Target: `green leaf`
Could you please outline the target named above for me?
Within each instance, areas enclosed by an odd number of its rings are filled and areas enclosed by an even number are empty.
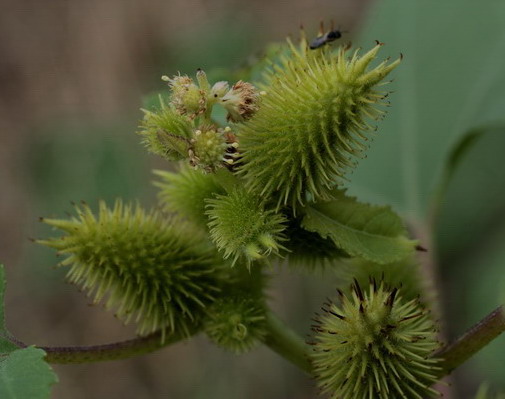
[[[57,382],[57,377],[50,367],[44,360],[45,353],[43,350],[32,347],[24,348],[20,349],[9,340],[10,334],[5,326],[4,298],[5,288],[5,273],[3,265],[0,264],[0,398],[5,399],[45,399],[49,398],[50,388],[53,384]]]
[[[358,202],[355,198],[346,196],[344,192],[338,190],[335,200],[327,202],[318,203],[305,208],[305,215],[302,221],[302,227],[309,231],[317,232],[324,238],[331,238],[336,245],[344,250],[352,256],[357,256],[381,264],[390,263],[402,259],[411,254],[415,247],[416,242],[406,238],[406,232],[400,217],[393,212],[389,207],[381,206],[374,206]]]
[[[436,237],[442,263],[446,268],[452,265],[457,265],[466,260],[470,254],[478,252],[486,253],[485,245],[498,230],[503,222],[503,216],[505,200],[505,185],[501,183],[503,171],[503,149],[505,145],[505,128],[500,129],[486,129],[478,130],[461,143],[459,147],[455,149],[451,158],[453,165],[448,164],[448,168],[452,165],[451,172],[447,171],[446,186],[440,186],[439,202],[439,216],[436,220]],[[464,156],[459,155],[464,148],[466,148]],[[472,145],[465,145],[471,139]],[[474,260],[481,267],[485,267],[479,262]]]
[[[5,399],[45,399],[49,398],[51,386],[57,382],[57,377],[50,367],[44,360],[45,352],[34,347],[23,348],[12,352],[4,358],[0,358],[0,398]]]
[[[454,146],[450,152],[444,167],[441,179],[434,196],[432,203],[432,212],[434,217],[438,216],[439,208],[445,197],[451,181],[458,168],[471,150],[482,136],[482,135],[489,130],[485,127],[468,132],[468,133],[460,139]]]
[[[370,12],[370,24],[361,36],[366,44],[376,39],[386,43],[385,49],[393,57],[402,52],[405,56],[401,66],[395,72],[394,93],[391,97],[392,106],[389,113],[379,127],[378,136],[367,154],[368,158],[361,161],[351,180],[352,193],[365,200],[377,203],[389,203],[399,210],[418,218],[423,218],[428,210],[433,189],[439,184],[447,157],[451,149],[463,136],[481,126],[494,125],[505,126],[505,73],[505,59],[502,55],[505,51],[505,2],[488,2],[484,7],[470,0],[426,1],[409,0],[403,1],[388,0],[379,2]]]

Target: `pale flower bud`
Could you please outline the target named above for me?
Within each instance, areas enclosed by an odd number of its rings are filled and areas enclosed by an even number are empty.
[[[250,118],[259,110],[259,94],[256,88],[252,84],[242,81],[238,81],[221,99],[221,103],[228,112],[227,120],[235,122],[241,122]]]
[[[227,93],[229,89],[229,83],[225,81],[221,81],[214,84],[211,90],[211,97],[214,98],[221,98]]]
[[[171,101],[179,113],[183,115],[188,115],[191,119],[206,111],[206,97],[204,92],[200,90],[190,77],[177,75],[168,80],[172,92]]]

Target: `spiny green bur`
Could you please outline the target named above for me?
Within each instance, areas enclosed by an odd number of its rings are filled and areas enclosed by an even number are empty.
[[[248,192],[242,188],[236,188],[226,195],[221,195],[214,199],[207,200],[207,214],[210,220],[209,225],[211,238],[219,249],[223,251],[225,259],[231,257],[234,263],[240,258],[245,259],[249,266],[252,261],[264,258],[271,253],[278,253],[282,247],[281,242],[286,239],[282,233],[285,228],[285,218],[271,209],[267,209],[264,203],[255,195]]]
[[[260,88],[265,91],[259,110],[253,118],[240,127],[238,138],[243,155],[239,173],[245,178],[248,189],[267,197],[274,198],[278,206],[288,205],[294,208],[311,200],[332,198],[331,191],[336,184],[341,184],[347,171],[351,169],[367,148],[368,132],[375,129],[370,123],[381,116],[387,92],[378,89],[383,79],[399,64],[400,59],[388,64],[386,60],[371,70],[367,68],[381,48],[380,43],[360,58],[357,50],[349,58],[346,48],[341,47],[336,55],[325,48],[315,51],[308,50],[307,41],[303,40],[298,48],[290,43],[290,53],[281,59],[281,65],[273,65],[266,77],[266,81]]]
[[[170,161],[175,161],[183,159],[188,156],[189,140],[192,136],[192,127],[188,119],[178,113],[172,104],[166,104],[164,100],[160,97],[160,107],[154,111],[142,110],[144,113],[144,117],[140,124],[140,129],[139,133],[142,137],[142,142],[148,149],[152,153],[162,156]]]
[[[339,284],[344,292],[350,292],[349,287],[354,279],[362,286],[367,286],[371,278],[385,283],[386,285],[400,288],[402,294],[402,298],[408,300],[414,299],[424,294],[422,284],[422,278],[420,274],[420,264],[417,258],[417,254],[413,254],[399,261],[381,265],[361,258],[351,258],[341,261],[340,266],[337,272],[339,279],[343,283]]]
[[[318,318],[315,326],[314,351],[311,356],[317,381],[322,390],[330,394],[332,399],[343,398],[393,399],[398,398],[421,398],[438,393],[429,387],[436,381],[437,360],[429,357],[438,346],[434,324],[427,313],[416,300],[403,301],[397,289],[389,289],[372,281],[368,292],[364,292],[356,281],[351,295],[347,296],[340,292],[339,304],[328,304],[328,308],[323,308],[324,314]]]
[[[223,161],[223,154],[225,154],[228,146],[223,132],[212,128],[208,128],[201,130],[196,130],[194,137],[192,140],[194,155],[197,159],[195,165],[199,166],[202,168],[211,172],[221,165]]]
[[[241,264],[236,267],[228,269],[227,282],[219,299],[209,307],[204,325],[204,330],[212,342],[221,347],[240,355],[250,350],[263,340],[267,333],[266,320],[266,314],[267,308],[265,290],[268,281],[268,277],[262,268],[257,267],[249,269]]]
[[[262,302],[246,294],[243,294],[235,296],[219,299],[209,308],[208,317],[205,322],[204,329],[210,339],[217,345],[238,354],[244,353],[250,350],[257,344],[262,341],[266,334],[266,327],[265,306]]]
[[[185,166],[176,173],[158,170],[154,172],[161,179],[154,184],[160,189],[158,196],[160,202],[164,209],[169,212],[174,212],[201,226],[207,226],[208,218],[205,214],[206,199],[212,198],[217,194],[225,194],[224,190],[217,182],[215,175],[211,174]]]
[[[138,324],[138,333],[144,335],[160,330],[167,333],[188,333],[188,327],[197,324],[205,313],[205,307],[213,302],[220,289],[222,275],[216,265],[220,264],[215,251],[202,234],[191,226],[176,219],[166,220],[156,211],[146,212],[138,206],[124,205],[118,200],[112,209],[107,208],[104,202],[100,202],[98,216],[94,215],[87,205],[77,206],[77,216],[69,220],[43,219],[44,222],[61,230],[66,234],[61,237],[38,242],[56,249],[67,258],[61,262],[62,266],[71,266],[67,276],[71,282],[80,286],[94,298],[93,302],[98,303],[105,297],[106,308],[115,308],[117,316],[126,322],[133,320]]]

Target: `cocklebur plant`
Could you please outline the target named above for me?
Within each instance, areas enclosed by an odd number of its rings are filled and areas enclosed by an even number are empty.
[[[334,398],[421,398],[439,394],[434,384],[505,329],[504,309],[498,308],[480,327],[445,348],[438,341],[438,322],[430,312],[431,298],[421,281],[416,251],[425,250],[408,233],[403,221],[390,207],[365,204],[347,194],[345,183],[352,178],[349,173],[364,155],[375,132],[375,121],[385,116],[388,78],[402,60],[379,59],[383,43],[377,42],[368,52],[345,44],[335,49],[328,45],[311,50],[303,33],[299,43],[288,42],[277,58],[272,60],[261,82],[209,82],[204,71],[198,69],[195,78],[182,74],[161,78],[168,83],[168,98],[162,94],[156,107],[144,110],[138,133],[147,150],[177,164],[175,171],[155,171],[159,193],[159,208],[151,210],[117,201],[111,208],[102,202],[96,215],[87,204],[76,206],[76,215],[68,219],[41,219],[61,232],[57,237],[37,241],[65,257],[60,266],[69,267],[68,278],[91,296],[94,303],[104,302],[122,321],[136,323],[139,337],[128,342],[85,348],[44,348],[48,362],[65,363],[118,359],[149,352],[202,332],[217,346],[241,355],[262,343],[311,375],[323,392]],[[333,269],[339,278],[336,300],[324,304],[307,343],[280,321],[268,305],[267,285],[272,269],[282,263],[297,266],[291,270]],[[213,111],[220,106],[228,115],[220,124]]]

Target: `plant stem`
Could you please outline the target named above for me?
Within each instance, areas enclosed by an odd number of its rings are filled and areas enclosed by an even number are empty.
[[[312,366],[309,360],[308,353],[308,348],[302,338],[288,327],[276,316],[271,311],[267,315],[267,328],[268,332],[266,337],[263,342],[271,349],[278,354],[307,373],[312,375]]]
[[[170,345],[189,337],[181,334],[175,334],[167,336],[163,339],[161,332],[157,332],[150,335],[125,341],[102,345],[84,346],[56,347],[38,347],[46,352],[46,356],[45,360],[50,363],[63,364],[71,364],[118,360],[152,352],[163,347]],[[196,334],[196,328],[195,331],[190,331],[190,335]]]
[[[443,359],[441,366],[440,376],[447,375],[498,336],[505,331],[505,310],[504,305],[500,306],[478,323],[467,331],[465,334],[452,343],[443,348],[434,355]]]

